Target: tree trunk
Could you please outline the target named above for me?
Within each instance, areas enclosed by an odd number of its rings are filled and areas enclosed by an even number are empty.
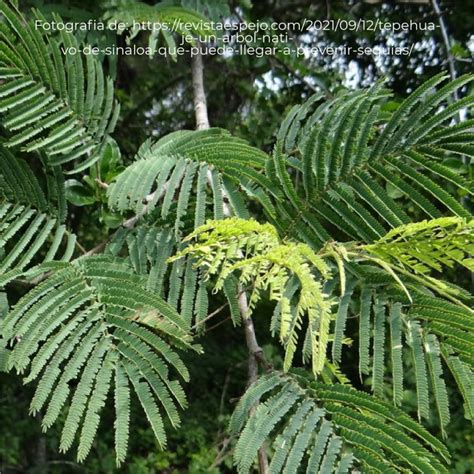
[[[263,359],[262,350],[257,341],[256,335],[251,317],[247,317],[248,309],[247,295],[239,286],[238,290],[239,294],[238,297],[239,309],[244,325],[245,338],[248,351],[248,374],[247,387],[252,384],[258,379],[258,371],[259,361]],[[209,122],[203,74],[204,70],[202,57],[201,53],[193,54],[191,59],[192,71],[192,80],[194,100],[194,107],[196,122],[196,128],[199,130],[208,129],[210,126]],[[268,474],[269,468],[265,445],[258,452],[258,456],[259,470],[260,474]],[[231,215],[231,210],[228,204],[224,201],[223,206],[225,215]],[[254,411],[256,407],[252,407],[252,412]]]
[[[199,130],[210,128],[208,116],[206,97],[204,86],[203,69],[203,62],[201,53],[192,54],[191,60],[192,72],[192,80],[194,99],[194,106],[196,121],[196,128]]]

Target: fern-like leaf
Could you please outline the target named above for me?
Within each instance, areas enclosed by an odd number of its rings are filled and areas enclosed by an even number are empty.
[[[401,411],[373,397],[346,386],[326,385],[312,381],[310,376],[302,371],[286,374],[272,373],[262,377],[245,393],[235,410],[230,423],[232,431],[238,433],[239,437],[234,454],[234,459],[239,473],[249,472],[258,451],[269,435],[277,435],[274,442],[275,450],[270,465],[270,473],[294,472],[305,465],[308,473],[344,471],[351,464],[363,469],[372,469],[376,464],[381,472],[403,472],[407,469],[422,473],[448,472],[443,462],[449,459],[446,448],[420,425]],[[249,408],[258,402],[260,403],[255,411],[249,412]]]
[[[77,435],[79,442],[77,460],[83,461],[89,452],[99,425],[101,412],[106,402],[111,385],[115,384],[116,432],[115,442],[117,465],[124,461],[128,442],[129,422],[130,386],[134,389],[159,442],[164,448],[166,441],[161,412],[162,409],[174,427],[180,425],[177,406],[186,407],[185,395],[179,381],[173,378],[174,373],[189,381],[189,374],[176,349],[198,348],[192,345],[184,322],[175,310],[159,297],[146,289],[146,281],[120,260],[115,260],[109,257],[84,257],[71,263],[64,263],[40,284],[19,300],[2,322],[2,336],[12,347],[8,360],[8,367],[22,373],[29,368],[25,381],[39,380],[31,405],[31,411],[36,412],[47,406],[42,428],[47,429],[55,422],[71,394],[72,398],[61,436],[60,449],[67,452]],[[77,387],[71,390],[70,381],[77,381]]]
[[[11,133],[5,145],[9,147],[19,147],[29,152],[41,150],[45,152],[51,165],[75,163],[74,173],[87,168],[99,159],[105,147],[107,134],[113,132],[119,109],[113,98],[113,85],[111,79],[105,78],[99,59],[92,56],[83,56],[79,53],[80,47],[74,35],[64,31],[57,37],[35,26],[34,21],[41,23],[46,21],[38,11],[34,11],[34,20],[29,21],[12,5],[2,2],[0,12],[4,20],[0,32],[0,79],[2,83],[0,95],[1,124]],[[62,51],[71,51],[71,47],[77,54],[70,53],[63,56]]]

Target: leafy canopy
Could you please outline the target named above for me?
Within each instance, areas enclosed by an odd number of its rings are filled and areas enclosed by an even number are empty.
[[[186,402],[182,382],[190,380],[182,351],[201,351],[192,338],[204,333],[213,303],[209,296],[223,290],[234,326],[254,315],[257,304],[266,298],[275,303],[269,326],[285,348],[283,372],[271,369],[247,389],[237,406],[228,429],[238,437],[233,455],[238,472],[250,472],[260,447],[271,444],[270,472],[318,471],[445,472],[449,454],[443,444],[420,424],[427,420],[449,436],[450,411],[446,375],[449,371],[463,400],[467,420],[474,417],[472,294],[441,277],[445,268],[473,269],[472,185],[460,161],[474,157],[474,121],[452,122],[459,110],[472,108],[473,94],[452,102],[451,96],[473,81],[470,74],[447,83],[445,74],[436,75],[418,88],[391,113],[382,108],[390,93],[381,82],[366,90],[340,92],[329,99],[318,93],[292,108],[282,122],[271,155],[220,129],[178,131],[142,145],[132,163],[100,181],[100,171],[115,146],[110,137],[119,113],[111,80],[105,76],[100,61],[91,55],[62,55],[65,47],[80,47],[74,34],[39,31],[13,6],[4,2],[0,6],[0,120],[3,128],[0,146],[0,283],[11,304],[1,323],[0,366],[18,372],[26,383],[37,381],[30,412],[42,412],[43,429],[64,418],[60,447],[65,452],[78,440],[77,460],[85,460],[96,436],[103,409],[113,396],[116,461],[123,464],[128,446],[131,400],[137,399],[161,448],[166,448],[166,426],[177,428]],[[106,241],[87,253],[72,232],[66,197],[65,175],[83,173],[86,182],[101,185],[102,195],[88,197],[87,204],[103,210],[117,222]],[[202,13],[169,5],[152,6],[136,3],[118,8],[115,14],[130,20],[152,10],[159,22],[174,18],[202,18]],[[369,386],[372,393],[355,390],[345,373],[344,355],[357,355],[360,380]],[[406,389],[415,390],[418,422],[407,413]],[[300,350],[302,366],[311,361],[311,370],[293,371]],[[243,292],[250,296],[247,313],[238,304]],[[447,166],[453,158],[460,162],[460,173]],[[174,32],[166,32],[165,41],[172,45]]]

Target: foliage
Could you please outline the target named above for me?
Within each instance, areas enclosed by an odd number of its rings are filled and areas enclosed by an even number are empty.
[[[393,260],[419,274],[425,274],[433,270],[441,271],[443,266],[452,267],[457,264],[464,266],[468,269],[473,270],[473,259],[465,256],[474,254],[474,235],[471,228],[474,221],[467,222],[456,218],[443,218],[406,225],[391,231],[375,244],[366,248],[370,252],[387,261]]]
[[[77,164],[71,172],[78,172],[87,168],[99,159],[104,147],[107,134],[113,131],[120,110],[114,100],[112,81],[104,75],[100,61],[92,55],[70,54],[62,55],[62,48],[74,48],[79,52],[79,45],[74,35],[62,30],[59,40],[35,28],[34,21],[27,22],[15,8],[9,8],[5,2],[0,6],[0,10],[7,23],[2,23],[0,31],[1,44],[0,55],[0,79],[2,83],[0,106],[3,127],[12,132],[5,145],[9,147],[21,146],[27,152],[44,151],[50,165],[58,165],[72,162]],[[44,18],[39,11],[35,11],[35,18],[41,22]]]
[[[141,278],[132,275],[126,266],[102,257],[81,258],[70,264],[60,265],[58,270],[17,302],[3,322],[2,333],[5,340],[16,341],[8,357],[8,369],[15,369],[21,374],[29,367],[24,383],[40,378],[30,408],[33,414],[47,406],[41,425],[45,430],[55,422],[70,393],[70,381],[78,381],[73,395],[61,438],[60,448],[63,452],[70,448],[83,419],[77,456],[79,461],[85,459],[90,449],[98,427],[101,411],[106,401],[113,376],[115,385],[116,431],[115,444],[118,464],[124,461],[129,435],[129,422],[130,384],[134,389],[161,446],[167,445],[157,399],[174,427],[179,426],[179,416],[175,405],[186,407],[185,395],[179,382],[170,378],[168,365],[173,367],[185,381],[190,377],[174,347],[191,347],[183,320],[163,300],[145,289]]]
[[[361,240],[369,243],[380,238],[390,229],[410,222],[410,217],[387,193],[379,180],[398,189],[404,197],[422,216],[437,218],[442,216],[442,209],[461,217],[469,217],[469,212],[448,191],[441,188],[432,177],[431,173],[452,182],[457,189],[473,193],[472,184],[452,172],[440,163],[449,153],[472,154],[471,147],[464,142],[473,125],[469,122],[449,127],[449,120],[462,108],[473,104],[474,97],[470,96],[436,111],[455,90],[472,80],[472,76],[462,77],[435,90],[436,86],[445,80],[446,76],[441,74],[430,79],[410,95],[393,114],[387,116],[380,111],[380,98],[387,95],[378,83],[370,90],[343,93],[313,109],[314,104],[321,98],[317,95],[301,106],[295,106],[286,117],[280,128],[272,159],[267,162],[267,174],[275,186],[283,189],[284,197],[276,200],[279,211],[277,225],[285,235],[309,241],[320,247],[329,237]],[[296,190],[287,164],[302,175],[303,186]]]
[[[268,472],[295,473],[300,466],[306,466],[306,472],[348,472],[353,464],[358,462],[365,469],[372,472],[401,472],[407,468],[422,473],[448,472],[433,453],[448,459],[446,448],[435,438],[400,410],[369,395],[344,385],[327,385],[315,382],[307,374],[297,372],[286,375],[276,373],[263,376],[247,390],[235,410],[230,423],[230,429],[241,432],[235,451],[235,460],[239,472],[249,472],[256,453],[272,432],[278,433],[273,442],[274,453]],[[247,420],[247,415],[249,408],[265,396],[264,400]]]
[[[165,219],[173,215],[175,230],[179,235],[182,225],[182,218],[194,213],[194,227],[202,225],[209,214],[206,197],[206,189],[210,186],[213,197],[213,217],[217,219],[224,217],[223,196],[227,196],[232,212],[242,217],[250,216],[238,187],[245,187],[245,179],[252,177],[258,184],[267,182],[256,172],[264,168],[266,157],[264,153],[223,130],[214,128],[200,131],[181,131],[172,133],[154,143],[146,142],[139,149],[135,162],[119,175],[108,191],[109,206],[120,211],[131,210],[140,215],[152,211],[162,198],[161,217]],[[179,190],[178,200],[175,204],[172,197]],[[192,193],[196,199],[190,199]]]
[[[262,292],[268,290],[270,299],[279,303],[270,324],[272,333],[279,333],[280,340],[286,348],[284,370],[291,368],[298,340],[297,331],[303,330],[302,315],[307,313],[308,320],[303,351],[303,360],[312,358],[314,375],[321,372],[326,361],[328,341],[332,339],[332,361],[340,364],[350,301],[353,296],[355,282],[346,283],[344,264],[373,260],[366,253],[376,255],[380,264],[408,294],[411,304],[403,304],[395,298],[377,294],[366,285],[361,290],[359,337],[359,373],[369,374],[369,344],[373,332],[372,391],[383,398],[383,388],[386,328],[389,323],[390,353],[393,374],[393,402],[400,406],[403,396],[402,333],[410,349],[414,365],[419,417],[429,418],[429,379],[442,429],[449,423],[449,407],[441,360],[441,346],[447,366],[453,373],[466,400],[466,414],[471,419],[470,385],[471,371],[470,352],[472,348],[470,338],[472,311],[460,302],[456,305],[423,294],[416,287],[411,294],[397,274],[403,277],[407,265],[415,274],[420,273],[420,266],[404,259],[402,249],[407,249],[421,262],[435,262],[434,269],[441,270],[440,264],[451,266],[455,257],[459,262],[465,252],[472,254],[472,221],[467,222],[461,218],[445,218],[406,225],[395,229],[375,243],[354,248],[352,243],[333,248],[325,246],[317,254],[305,244],[280,241],[275,228],[270,225],[234,218],[221,221],[209,221],[184,239],[197,241],[178,253],[172,260],[191,254],[208,277],[217,275],[213,291],[220,291],[229,276],[237,273],[240,286],[250,291],[249,313],[243,317],[249,317]],[[342,296],[336,316],[331,313],[331,300],[321,290],[330,280],[330,259],[335,255],[343,255],[345,262],[338,256]],[[421,281],[426,284],[443,284],[426,275]],[[451,342],[455,345],[461,360],[451,354]],[[427,244],[419,239],[428,232],[430,236]],[[454,330],[446,324],[449,318],[457,326]],[[391,266],[391,258],[397,259],[397,265]],[[420,325],[421,320],[429,323],[425,328]],[[406,314],[406,305],[411,310]]]
[[[284,366],[286,370],[292,366],[294,354],[298,344],[298,331],[302,326],[302,316],[307,315],[308,327],[306,339],[306,352],[312,361],[313,371],[316,375],[323,369],[329,336],[329,330],[331,303],[323,292],[323,285],[311,272],[310,266],[318,271],[322,278],[329,278],[329,269],[326,263],[306,245],[301,243],[282,244],[275,229],[270,224],[261,225],[254,221],[246,221],[236,218],[219,221],[210,221],[188,236],[184,241],[196,238],[198,243],[187,247],[173,259],[189,254],[197,257],[197,265],[204,268],[207,275],[219,274],[213,291],[221,290],[229,276],[236,271],[241,271],[238,280],[241,288],[250,289],[250,296],[247,314],[242,314],[244,318],[249,317],[264,291],[269,290],[269,299],[278,302],[278,310],[273,315],[271,323],[271,331],[279,334],[280,341],[285,345],[285,357]],[[297,301],[292,305],[290,300],[295,297]]]
[[[279,128],[272,154],[267,154],[221,128],[177,131],[141,145],[132,163],[122,167],[119,153],[110,137],[118,117],[111,80],[105,77],[100,59],[80,54],[62,56],[60,48],[80,46],[75,34],[37,31],[14,6],[0,5],[0,111],[3,128],[0,149],[0,282],[9,299],[2,302],[0,359],[2,369],[24,374],[24,383],[37,382],[29,411],[42,414],[43,429],[64,420],[59,448],[65,452],[78,440],[77,460],[83,462],[91,450],[104,414],[113,420],[117,466],[124,462],[129,442],[131,413],[138,400],[160,449],[166,448],[168,427],[178,427],[186,399],[179,377],[188,382],[190,363],[184,351],[201,352],[193,338],[206,332],[208,319],[222,311],[208,295],[223,291],[233,324],[266,318],[284,346],[283,373],[263,363],[268,372],[247,388],[231,419],[229,432],[237,438],[233,455],[238,472],[250,472],[258,450],[273,439],[271,472],[294,472],[299,469],[346,472],[351,468],[383,472],[445,472],[449,454],[443,444],[420,424],[427,422],[448,439],[451,396],[445,372],[451,374],[469,420],[473,417],[472,297],[466,288],[453,285],[449,269],[472,269],[473,231],[471,212],[472,181],[446,165],[450,161],[472,158],[474,121],[452,122],[459,112],[473,106],[472,94],[453,102],[450,98],[472,82],[470,74],[446,83],[446,73],[428,79],[393,110],[385,106],[392,95],[380,81],[368,89],[315,94],[289,111]],[[75,238],[74,221],[78,207],[67,208],[66,197],[74,204],[95,206],[115,229],[105,241],[87,252]],[[130,20],[155,12],[159,22],[203,15],[169,3],[155,7],[136,3],[117,12]],[[350,387],[356,383],[344,357],[358,351],[360,381],[371,386],[372,394]],[[305,362],[312,360],[312,373],[292,371],[300,347]],[[65,181],[65,174],[85,172],[86,192],[82,181]],[[265,308],[268,300],[276,305],[271,318]],[[249,294],[249,306],[244,311],[240,300]],[[113,395],[113,416],[105,409]],[[418,423],[411,418],[411,406],[418,412]],[[416,393],[412,406],[406,394]]]
[[[182,36],[186,42],[195,45],[197,39],[208,37],[214,33],[207,18],[195,10],[177,5],[167,4],[163,2],[151,6],[145,3],[132,0],[112,2],[112,7],[105,15],[108,22],[119,22],[131,31],[127,37],[127,42],[131,42],[143,29],[149,33],[148,47],[150,48],[150,56],[153,57],[159,35],[162,34],[171,56],[176,62],[177,58],[176,50],[177,46],[172,34],[176,32]],[[146,27],[152,23],[153,28]]]
[[[66,205],[63,187],[63,177],[58,168],[53,168],[49,174],[42,178],[47,184],[45,193],[33,171],[25,161],[16,158],[6,149],[0,146],[0,213],[1,217],[0,238],[0,246],[3,251],[0,268],[0,280],[3,285],[17,276],[34,261],[36,256],[42,253],[45,262],[55,259],[68,260],[73,255],[75,240],[75,236],[67,230],[65,223],[66,215]],[[65,240],[65,244],[61,254],[61,245]]]

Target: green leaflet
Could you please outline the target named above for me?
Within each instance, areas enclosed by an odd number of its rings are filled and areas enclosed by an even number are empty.
[[[0,75],[4,82],[0,90],[0,104],[1,122],[11,134],[4,146],[11,147],[21,147],[28,152],[40,150],[45,152],[51,165],[76,164],[72,172],[78,172],[90,166],[99,159],[104,148],[107,134],[113,131],[119,108],[113,97],[113,86],[110,78],[105,78],[98,58],[78,54],[62,56],[57,40],[48,33],[34,27],[32,22],[27,22],[19,10],[3,2],[0,11],[8,28],[1,31],[0,68],[15,68],[15,75],[8,74]],[[73,34],[61,31],[62,48],[80,48]],[[35,19],[44,21],[40,13],[34,10]]]
[[[427,356],[427,363],[432,387],[434,393],[436,406],[442,429],[443,435],[446,438],[446,434],[444,430],[450,419],[449,406],[447,391],[443,376],[443,372],[441,364],[439,343],[435,335],[431,334],[425,335],[425,345]]]
[[[129,435],[130,401],[130,390],[127,377],[122,365],[118,363],[115,368],[115,389],[114,396],[116,416],[115,423],[115,439],[116,459],[117,465],[123,463],[126,457]]]
[[[370,354],[369,354],[371,327],[371,316],[372,292],[368,287],[363,287],[361,293],[360,311],[359,320],[359,372],[361,379],[363,374],[368,374],[369,370],[369,362]]]
[[[350,286],[348,286],[345,292],[340,301],[337,314],[336,319],[334,339],[332,347],[332,358],[334,362],[340,362],[341,358],[342,348],[342,341],[345,330],[347,316],[349,303],[352,296],[353,288]]]
[[[402,336],[401,327],[402,323],[401,308],[400,303],[396,303],[390,307],[390,341],[391,357],[393,381],[393,400],[395,405],[400,405],[403,398],[403,380],[402,343]]]
[[[249,295],[248,313],[243,317],[249,317],[264,291],[269,291],[270,299],[279,304],[278,319],[272,317],[272,331],[279,333],[279,338],[285,349],[284,367],[287,371],[291,366],[296,349],[303,316],[306,315],[311,332],[311,358],[315,375],[320,373],[324,366],[329,337],[331,304],[323,293],[321,281],[312,272],[312,266],[324,280],[329,276],[329,269],[325,261],[304,244],[282,243],[278,237],[275,229],[268,224],[262,225],[255,221],[233,218],[223,220],[209,221],[187,237],[186,241],[195,241],[171,258],[173,266],[182,261],[184,257],[193,259],[196,266],[205,271],[207,277],[216,276],[215,290],[219,290],[230,284],[229,280],[231,276],[235,277],[242,289],[250,288]],[[287,294],[287,288],[292,277],[299,287],[293,312],[291,302]],[[341,325],[339,332],[342,336],[343,329]]]
[[[275,372],[263,376],[247,390],[237,406],[230,422],[231,431],[238,432],[239,437],[234,454],[235,463],[239,473],[249,472],[258,450],[269,436],[275,436],[274,446],[275,450],[270,463],[270,473],[295,472],[296,467],[307,468],[307,473],[320,472],[332,472],[338,469],[343,472],[352,463],[363,468],[370,468],[374,461],[384,466],[387,472],[400,472],[407,468],[422,473],[448,472],[445,466],[438,456],[446,456],[446,449],[424,429],[401,412],[395,412],[391,406],[373,397],[348,387],[315,383],[310,375],[299,370],[297,373],[283,374]],[[363,403],[366,414],[362,415],[357,409],[359,403]],[[366,448],[372,453],[364,456]],[[249,411],[252,406],[258,406],[253,411]],[[413,438],[412,433],[416,433],[419,438]],[[246,413],[248,418],[243,422]],[[285,414],[283,421],[278,423]]]
[[[445,110],[432,114],[435,110],[446,104],[452,92],[472,81],[472,74],[442,85],[447,76],[440,74],[425,83],[402,103],[391,117],[380,115],[380,102],[389,95],[378,83],[368,91],[344,92],[316,106],[319,97],[314,96],[305,103],[292,109],[281,125],[273,157],[267,160],[267,174],[276,186],[283,187],[285,198],[274,197],[276,201],[287,199],[295,214],[289,233],[299,239],[306,240],[301,222],[309,217],[317,225],[329,230],[335,225],[352,239],[371,242],[386,233],[385,223],[391,228],[410,221],[406,215],[384,189],[385,184],[397,187],[413,205],[421,209],[426,217],[433,218],[442,216],[437,206],[429,202],[432,198],[457,215],[467,217],[468,213],[458,202],[456,194],[438,185],[435,180],[424,172],[427,168],[436,175],[447,176],[457,189],[472,192],[472,183],[455,176],[442,166],[434,164],[431,158],[436,153],[436,160],[445,157],[459,145],[458,153],[471,154],[467,146],[450,142],[451,136],[445,131],[450,118],[461,108],[470,104],[473,98],[462,99],[460,104],[447,105]],[[287,170],[292,168],[299,171],[303,178],[303,191],[297,191]],[[430,150],[422,153],[426,148],[424,134],[436,137],[436,140],[428,140]],[[315,246],[322,245],[317,239],[312,239]],[[459,128],[459,134],[470,127]],[[290,158],[285,153],[293,153]],[[381,124],[385,125],[380,133]]]
[[[384,301],[377,297],[375,301],[373,309],[374,311],[374,341],[373,346],[374,350],[373,359],[372,382],[372,390],[376,396],[383,397],[383,380],[385,364],[384,358],[385,354],[385,312],[386,310]]]
[[[0,247],[3,251],[0,260],[0,285],[2,286],[21,275],[25,270],[42,258],[44,262],[55,259],[68,260],[74,248],[75,236],[69,232],[64,224],[65,212],[63,208],[64,191],[63,184],[56,173],[54,177],[46,175],[40,178],[50,179],[50,185],[47,193],[44,192],[38,179],[25,161],[17,159],[5,148],[0,147]]]
[[[418,408],[418,418],[429,418],[429,406],[428,383],[425,356],[422,343],[421,334],[421,329],[418,321],[409,321],[409,337],[408,342],[411,347],[415,373]]]
[[[86,458],[96,434],[108,392],[114,387],[116,411],[116,456],[118,465],[124,460],[128,441],[130,386],[134,389],[161,445],[165,447],[166,439],[159,408],[160,406],[175,427],[179,425],[178,407],[186,406],[185,394],[175,374],[189,381],[189,373],[176,350],[193,347],[184,323],[178,314],[160,298],[146,289],[146,280],[132,273],[130,268],[121,260],[99,256],[81,258],[54,272],[39,285],[20,299],[5,318],[2,330],[3,335],[13,347],[8,359],[9,367],[19,370],[30,369],[25,381],[40,380],[30,407],[33,414],[48,403],[42,426],[47,429],[54,423],[69,398],[70,404],[62,432],[60,450],[67,451],[77,436],[79,442],[77,458],[80,462]],[[15,334],[25,334],[24,338],[17,340]],[[69,381],[76,381],[77,387],[71,388]],[[39,348],[38,341],[47,341]]]

